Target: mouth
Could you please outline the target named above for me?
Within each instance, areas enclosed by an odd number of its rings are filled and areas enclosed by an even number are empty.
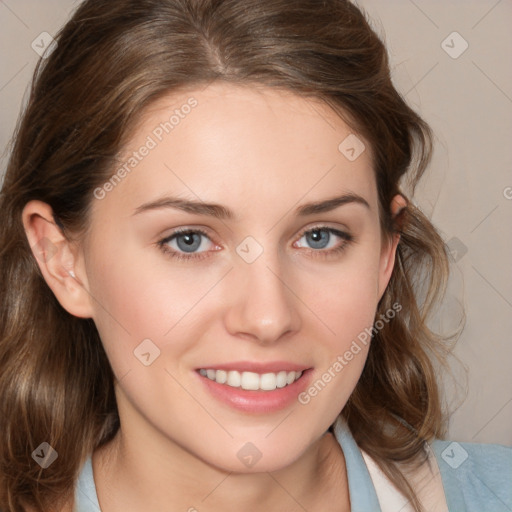
[[[308,386],[312,378],[313,368],[284,362],[265,363],[239,362],[198,368],[194,371],[207,392],[217,400],[231,408],[247,413],[264,414],[281,411],[296,404],[298,395]]]
[[[283,388],[292,384],[302,376],[303,371],[289,371],[283,370],[276,372],[259,373],[248,371],[243,371],[220,369],[204,369],[202,368],[198,370],[201,375],[219,384],[226,385],[235,388],[239,388],[249,391],[272,391]]]

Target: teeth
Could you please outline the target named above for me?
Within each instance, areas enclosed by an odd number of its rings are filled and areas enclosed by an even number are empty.
[[[213,378],[217,382],[223,384],[227,382],[227,372],[223,370],[217,370],[216,373]]]
[[[286,386],[287,384],[287,373],[286,371],[282,371],[277,374],[276,383],[277,388],[281,388]]]
[[[220,384],[226,384],[232,387],[238,388],[240,387],[245,390],[259,390],[272,391],[278,388],[282,388],[298,380],[302,376],[302,371],[298,372],[292,371],[291,372],[281,371],[277,373],[270,373],[260,374],[252,372],[245,372],[205,369],[200,369],[199,373],[203,376]]]
[[[277,379],[277,378],[276,374],[272,373],[268,373],[261,375],[260,381],[260,385],[261,389],[266,390],[272,390],[276,389]]]
[[[242,389],[249,390],[258,390],[260,386],[260,377],[257,373],[249,372],[243,372],[241,375],[240,385]]]

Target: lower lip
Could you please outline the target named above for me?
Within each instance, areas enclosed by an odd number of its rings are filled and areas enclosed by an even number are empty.
[[[251,413],[270,413],[282,410],[297,402],[297,398],[300,393],[304,391],[310,381],[312,369],[303,370],[301,377],[291,384],[281,388],[277,388],[272,391],[250,390],[246,390],[218,383],[207,378],[196,372],[195,372],[212,395],[220,401],[238,410]]]

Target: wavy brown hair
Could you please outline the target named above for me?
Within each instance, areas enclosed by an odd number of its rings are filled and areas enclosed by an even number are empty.
[[[56,504],[70,498],[83,461],[96,449],[111,440],[119,428],[113,375],[93,320],[74,317],[62,308],[43,278],[22,226],[22,208],[33,198],[49,204],[65,236],[79,238],[87,228],[93,191],[112,175],[116,160],[142,113],[152,102],[173,91],[203,87],[216,80],[245,85],[255,84],[287,90],[307,98],[317,98],[329,105],[370,145],[379,197],[381,230],[387,236],[401,232],[393,274],[376,312],[379,316],[398,301],[403,309],[374,335],[362,376],[341,414],[345,417],[359,446],[366,451],[419,511],[421,506],[402,469],[409,463],[419,464],[425,459],[424,443],[444,435],[444,415],[432,357],[443,361],[446,343],[427,326],[427,317],[445,289],[448,267],[445,245],[435,228],[411,201],[395,222],[390,216],[390,202],[396,193],[411,197],[432,156],[432,135],[428,125],[408,106],[392,84],[386,49],[363,12],[349,1],[339,0],[88,0],[82,3],[56,37],[58,44],[49,57],[38,61],[29,96],[14,136],[0,200],[0,433],[0,508],[5,511],[19,512],[27,505],[42,511],[56,510]],[[31,457],[33,449],[46,441],[59,453],[59,463],[42,470]],[[411,185],[408,195],[400,185],[403,177]]]

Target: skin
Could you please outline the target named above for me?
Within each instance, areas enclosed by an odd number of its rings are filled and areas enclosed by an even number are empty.
[[[312,382],[318,379],[374,320],[376,309],[390,279],[399,236],[383,239],[380,232],[377,193],[369,146],[354,162],[347,159],[337,147],[353,131],[324,104],[283,91],[214,83],[205,89],[168,95],[151,106],[140,121],[123,157],[140,148],[156,127],[193,96],[199,104],[103,199],[93,199],[89,230],[78,245],[67,241],[53,221],[50,206],[33,200],[24,208],[23,221],[31,247],[45,236],[59,249],[48,261],[38,260],[44,278],[64,308],[73,315],[94,319],[116,377],[116,393],[122,428],[113,441],[93,454],[93,470],[102,511],[171,510],[249,510],[253,511],[350,510],[343,452],[327,429],[338,416],[359,379],[369,347],[364,347],[307,406],[295,402],[287,409],[272,413],[239,412],[209,395],[193,370],[228,361],[289,361],[313,367]],[[138,206],[168,195],[220,204],[233,211],[236,218],[229,221],[163,207],[133,215]],[[181,227],[207,230],[197,251],[204,259],[179,260],[164,253],[157,243]],[[331,198],[349,192],[363,197],[370,207],[349,202],[331,211],[300,217],[293,212],[298,206]],[[302,231],[323,225],[349,233],[355,238],[349,243],[332,233],[326,248],[318,248]],[[148,337],[161,351],[150,367],[142,365],[132,351]],[[248,235],[254,238],[264,250],[254,262],[248,264],[235,250]],[[236,454],[249,441],[263,454],[254,467],[245,467]],[[403,197],[397,195],[390,206],[393,216],[406,204]],[[320,253],[345,244],[344,250],[324,258]],[[177,252],[182,245],[175,240],[166,244]]]

